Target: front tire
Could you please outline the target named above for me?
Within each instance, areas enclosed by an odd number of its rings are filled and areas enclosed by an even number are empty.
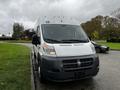
[[[100,48],[96,48],[96,52],[99,53],[101,52]]]
[[[39,80],[41,83],[45,83],[46,82],[46,78],[45,80],[43,73],[41,72],[40,65],[38,68],[38,76]]]

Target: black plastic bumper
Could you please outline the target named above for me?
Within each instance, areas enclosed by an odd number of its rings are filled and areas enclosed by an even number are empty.
[[[41,59],[42,60],[41,65],[41,71],[45,79],[59,82],[68,81],[77,80],[87,78],[93,77],[93,76],[97,75],[97,74],[99,70],[99,59],[97,55],[87,55],[89,56],[84,56],[68,57],[50,57],[42,56]],[[64,68],[63,63],[64,60],[76,60],[85,59],[88,58],[92,58],[93,60],[92,59],[92,64],[90,66],[80,67],[79,64],[77,68],[71,67],[73,68]]]

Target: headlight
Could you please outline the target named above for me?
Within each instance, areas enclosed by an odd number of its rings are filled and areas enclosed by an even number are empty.
[[[43,50],[45,54],[46,55],[51,56],[55,56],[56,54],[54,47],[46,44],[45,42],[42,46]]]
[[[95,48],[93,44],[90,45],[90,46],[93,52],[96,53],[96,52]]]

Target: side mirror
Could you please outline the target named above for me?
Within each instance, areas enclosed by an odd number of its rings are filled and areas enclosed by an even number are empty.
[[[35,34],[34,36],[33,34],[32,40],[32,44],[36,45],[36,46],[41,43],[40,41],[40,37],[39,37]]]

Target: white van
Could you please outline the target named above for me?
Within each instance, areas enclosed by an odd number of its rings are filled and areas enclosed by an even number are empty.
[[[32,54],[34,59],[33,61],[33,65],[35,72],[36,70],[38,74],[41,81],[48,80],[56,81],[60,82],[65,81],[70,81],[88,78],[90,78],[94,76],[98,73],[99,69],[99,59],[97,55],[96,54],[95,49],[93,45],[87,36],[82,28],[78,25],[60,24],[38,24],[37,26],[36,33],[33,37],[32,41],[33,47]]]

